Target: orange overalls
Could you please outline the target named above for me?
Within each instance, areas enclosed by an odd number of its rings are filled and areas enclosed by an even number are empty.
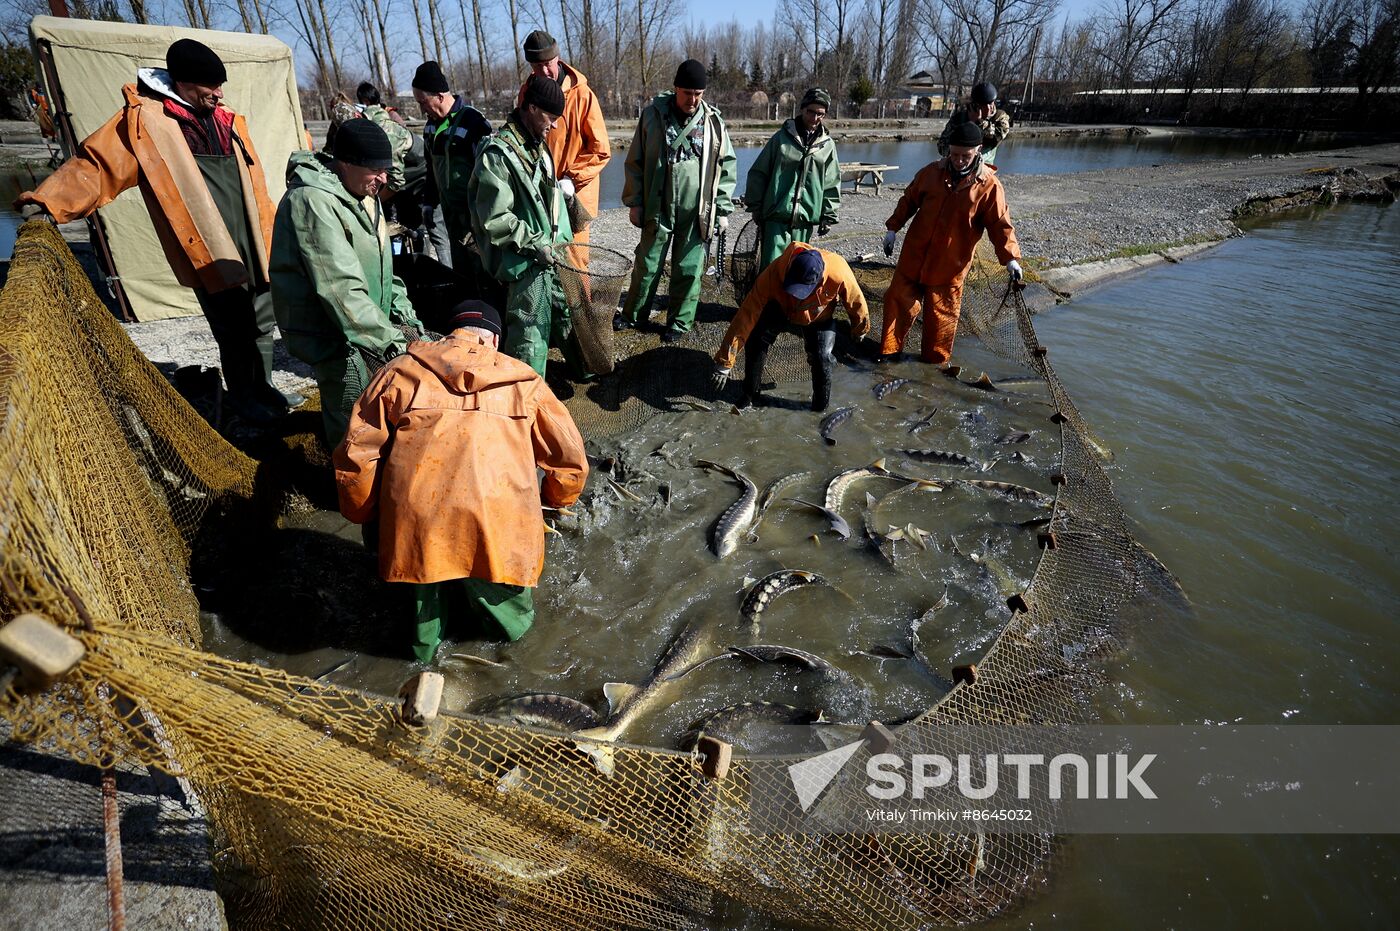
[[[923,330],[920,357],[925,363],[944,364],[950,358],[958,323],[963,282],[977,244],[985,230],[1002,265],[1021,257],[1000,182],[994,166],[980,164],[975,172],[955,183],[944,159],[925,166],[906,189],[885,227],[896,232],[913,216],[891,282],[884,296],[881,326],[881,354],[901,352],[908,332],[926,303],[930,312]]]

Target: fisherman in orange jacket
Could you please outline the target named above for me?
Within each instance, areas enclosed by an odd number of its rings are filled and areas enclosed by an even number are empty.
[[[501,330],[500,314],[484,302],[471,300],[455,307],[451,335],[439,342],[416,342],[382,368],[356,403],[346,436],[333,457],[342,514],[357,524],[380,518],[379,565],[384,580],[413,584],[416,608],[414,653],[419,662],[430,663],[440,642],[443,620],[456,612],[443,608],[454,600],[471,614],[494,621],[511,641],[521,638],[534,619],[532,592],[543,568],[545,530],[540,506],[565,507],[578,499],[589,472],[583,442],[567,410],[530,366],[497,351]],[[542,490],[535,468],[545,471]]]
[[[26,217],[46,212],[59,224],[86,217],[131,187],[139,185],[162,246],[179,283],[194,290],[218,347],[230,405],[243,416],[259,423],[279,416],[302,398],[275,390],[271,381],[275,318],[269,291],[269,253],[275,209],[268,196],[264,175],[245,121],[221,102],[227,69],[214,51],[196,40],[180,38],[167,49],[166,68],[139,68],[136,83],[123,87],[124,108],[84,140],[75,154],[35,190],[22,193],[14,204]]]
[[[761,404],[762,375],[767,355],[781,331],[802,333],[813,380],[812,411],[824,411],[830,402],[836,304],[843,305],[851,325],[851,336],[859,340],[871,329],[865,297],[846,260],[839,254],[794,241],[762,272],[728,328],[715,359],[713,385],[717,393],[727,385],[739,348],[745,349],[744,397],[747,402]]]
[[[559,83],[565,98],[565,108],[561,118],[545,138],[561,188],[571,204],[575,199],[590,219],[597,216],[599,208],[599,177],[610,157],[609,139],[601,106],[586,77],[574,67],[561,61],[556,40],[545,31],[537,30],[529,34],[522,46],[533,75],[542,75]],[[574,223],[573,242],[583,245],[589,242],[588,223]],[[519,103],[523,103],[525,85],[522,84]],[[571,211],[571,219],[577,219],[577,214]]]
[[[922,168],[906,189],[885,227],[884,254],[892,257],[897,231],[913,218],[883,302],[880,351],[882,362],[898,357],[908,332],[925,303],[928,311],[923,330],[920,358],[924,362],[942,365],[950,359],[959,317],[962,286],[976,247],[985,231],[1014,281],[1021,280],[1020,253],[1003,190],[994,166],[984,164],[980,157],[982,128],[968,121],[949,133],[949,155]]]

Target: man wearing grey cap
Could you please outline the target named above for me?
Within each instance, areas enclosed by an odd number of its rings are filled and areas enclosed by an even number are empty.
[[[385,220],[378,193],[386,183],[393,156],[391,143],[381,127],[369,120],[357,119],[345,122],[337,132],[334,154],[295,152],[288,162],[288,190],[277,210],[272,237],[271,282],[276,316],[290,353],[312,366],[321,395],[321,407],[327,442],[332,449],[344,438],[350,411],[375,370],[405,349],[409,334],[422,332],[401,280],[394,276]]]

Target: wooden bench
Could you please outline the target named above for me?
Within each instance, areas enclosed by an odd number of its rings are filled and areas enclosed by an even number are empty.
[[[880,189],[883,183],[883,176],[886,171],[898,170],[899,166],[891,165],[857,162],[842,162],[840,166],[840,179],[842,183],[849,181],[853,183],[852,193],[858,192],[862,181],[869,177],[873,182],[876,197],[880,195]]]

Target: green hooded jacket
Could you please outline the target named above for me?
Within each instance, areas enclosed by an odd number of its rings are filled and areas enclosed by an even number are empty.
[[[364,117],[373,122],[384,130],[390,141],[392,149],[392,163],[388,171],[388,181],[390,189],[395,192],[403,190],[405,186],[404,165],[405,154],[413,147],[413,135],[408,129],[396,121],[382,105],[366,105],[362,110]]]
[[[378,200],[359,201],[351,195],[331,168],[329,155],[302,151],[291,154],[287,170],[287,191],[279,205],[273,227],[270,268],[271,289],[277,321],[291,355],[313,365],[355,349],[383,359],[391,345],[401,352],[407,341],[395,324],[420,327],[401,280],[393,275],[391,250]]]
[[[669,200],[668,174],[672,165],[667,139],[668,125],[681,130],[692,120],[681,118],[673,106],[674,90],[657,95],[641,115],[626,157],[623,204],[629,207],[641,206],[645,223],[655,221],[662,230],[674,230],[675,206]],[[716,230],[718,220],[733,213],[732,199],[737,177],[737,161],[720,112],[703,100],[693,122],[702,132],[701,201],[698,207],[699,235],[707,242]]]
[[[746,181],[745,204],[758,221],[778,221],[798,227],[830,226],[836,223],[840,200],[840,168],[834,141],[823,126],[810,146],[804,144],[795,119],[789,119],[769,140],[749,170]]]
[[[537,249],[571,241],[573,234],[548,148],[541,142],[531,142],[513,113],[504,126],[481,145],[467,191],[473,234],[486,272],[501,282],[516,282],[539,263]]]

